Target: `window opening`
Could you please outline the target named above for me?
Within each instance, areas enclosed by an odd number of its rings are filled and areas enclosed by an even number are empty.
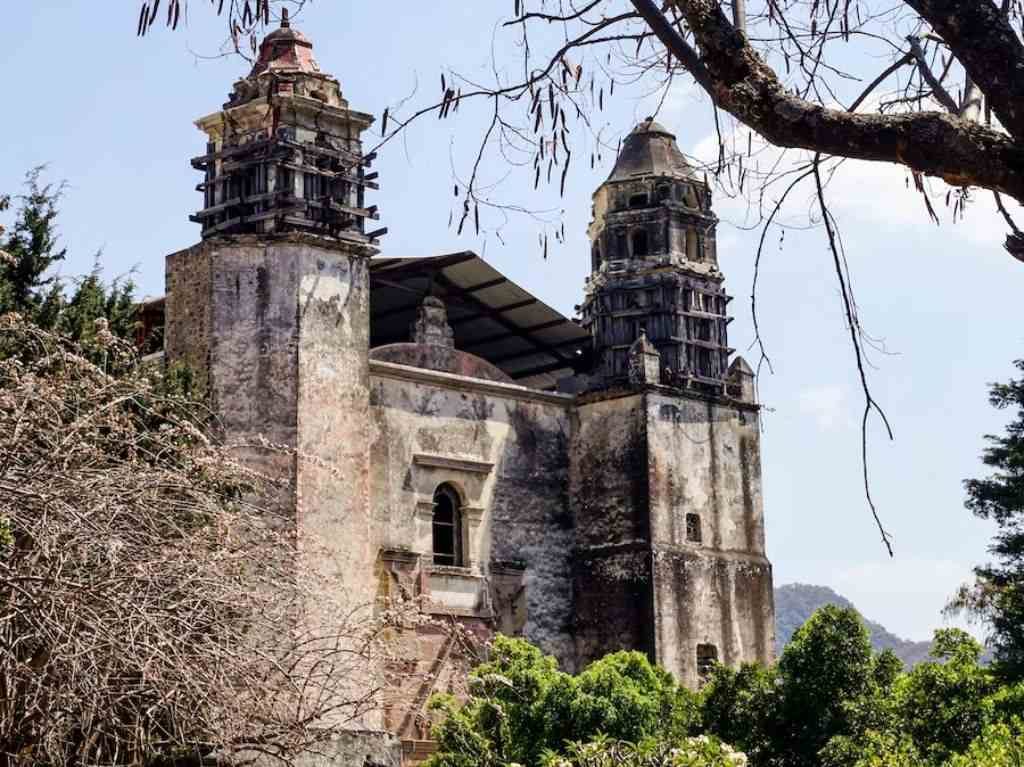
[[[711,325],[711,320],[698,319],[693,321],[694,333],[695,340],[698,340],[706,342],[711,342],[712,338]]]
[[[702,681],[706,681],[710,676],[715,666],[718,662],[718,654],[717,647],[712,644],[698,644],[696,651],[698,676]]]
[[[701,519],[699,514],[689,512],[686,516],[686,538],[688,542],[698,543],[702,543],[702,538]]]
[[[663,184],[658,186],[656,191],[658,201],[664,201],[670,199],[671,194],[671,190],[669,184]]]
[[[434,494],[433,531],[433,562],[438,565],[453,566],[462,566],[461,513],[459,496],[451,486],[445,484],[438,487]]]
[[[646,230],[638,229],[633,232],[631,237],[632,241],[633,258],[644,257],[648,255],[648,240]]]
[[[640,208],[648,206],[648,195],[645,193],[631,195],[628,203],[630,208]]]
[[[628,258],[627,245],[627,239],[625,233],[621,231],[616,233],[617,251],[619,258]]]

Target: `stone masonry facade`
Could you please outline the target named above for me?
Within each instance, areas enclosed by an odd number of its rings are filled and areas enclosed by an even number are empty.
[[[552,389],[518,384],[487,349],[460,350],[441,299],[425,294],[407,341],[372,348],[372,269],[382,231],[365,231],[376,214],[363,195],[376,187],[359,139],[372,118],[349,109],[336,80],[318,72],[309,41],[287,26],[267,37],[252,73],[238,83],[223,110],[198,122],[210,139],[196,164],[205,174],[202,242],[167,258],[164,358],[194,369],[218,416],[219,435],[260,471],[287,481],[274,499],[279,509],[354,604],[398,596],[420,598],[425,612],[460,623],[482,648],[495,632],[524,636],[572,672],[616,649],[640,650],[694,688],[716,662],[771,661],[774,644],[772,573],[765,551],[759,417],[750,367],[727,346],[727,297],[718,265],[710,189],[694,175],[667,129],[647,119],[627,138],[615,169],[594,195],[591,265],[578,324],[590,337],[583,361]],[[406,639],[406,671],[415,679],[373,725],[402,737],[413,760],[427,741],[426,700],[433,691],[459,690],[468,662],[444,631],[421,630]],[[293,453],[267,451],[264,442],[287,446]]]

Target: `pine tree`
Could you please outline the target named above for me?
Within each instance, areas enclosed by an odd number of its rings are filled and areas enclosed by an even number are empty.
[[[5,253],[0,265],[0,313],[16,312],[33,317],[48,297],[53,298],[52,288],[59,285],[59,278],[49,272],[54,265],[64,260],[67,249],[59,247],[56,226],[58,206],[64,191],[64,185],[43,184],[40,179],[44,168],[40,166],[26,173],[26,193],[20,197],[20,204],[13,228],[0,249]]]
[[[987,479],[966,479],[967,508],[980,518],[995,521],[997,532],[989,549],[995,561],[975,568],[976,583],[962,589],[951,604],[951,610],[964,610],[985,620],[991,627],[991,642],[1001,668],[1011,679],[1024,679],[1024,358],[1013,363],[1023,377],[1001,384],[993,384],[990,389],[990,403],[998,409],[1016,408],[1016,418],[1007,426],[1005,435],[985,435],[987,446],[982,455],[983,463],[994,471]]]
[[[65,281],[53,273],[53,267],[65,259],[68,250],[58,245],[57,219],[65,184],[42,183],[43,166],[26,173],[26,192],[18,198],[20,203],[12,229],[0,243],[0,315],[15,311],[40,328],[56,331],[75,340],[89,340],[95,332],[97,318],[107,320],[106,328],[120,338],[131,338],[136,324],[136,307],[133,281],[119,277],[109,284],[103,282],[100,254],[96,255],[93,271],[71,282],[73,287],[68,298]],[[0,196],[0,212],[10,206],[10,196]],[[6,233],[0,225],[0,237]]]

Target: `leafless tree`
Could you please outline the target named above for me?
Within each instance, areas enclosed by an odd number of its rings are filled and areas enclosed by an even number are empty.
[[[102,327],[88,346],[76,346],[9,315],[0,319],[0,752],[9,763],[47,765],[189,763],[263,756],[283,761],[324,748],[338,730],[363,725],[385,701],[395,631],[417,620],[415,606],[333,605],[331,584],[301,564],[288,522],[254,501],[268,481],[233,461],[230,449],[208,440],[201,410],[172,379],[138,365],[132,350]]]

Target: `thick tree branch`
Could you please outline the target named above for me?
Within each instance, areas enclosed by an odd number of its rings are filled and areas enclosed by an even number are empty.
[[[864,115],[826,108],[790,94],[741,33],[737,32],[715,0],[675,0],[693,33],[701,51],[698,80],[718,105],[778,146],[797,148],[856,159],[897,163],[930,176],[940,177],[953,186],[978,186],[998,191],[1024,202],[1024,149],[1007,136],[988,127],[936,112],[889,115]],[[632,0],[633,4],[671,54],[689,68],[693,49],[669,24],[653,0]]]
[[[905,0],[906,4],[915,10],[941,36],[975,83],[985,95],[994,113],[1005,128],[1016,138],[1024,140],[1024,46],[1000,10],[991,0]]]
[[[917,37],[912,35],[907,37],[911,52],[916,61],[922,77],[932,90],[933,98],[953,114],[959,114],[959,106],[949,94],[931,70]]]

